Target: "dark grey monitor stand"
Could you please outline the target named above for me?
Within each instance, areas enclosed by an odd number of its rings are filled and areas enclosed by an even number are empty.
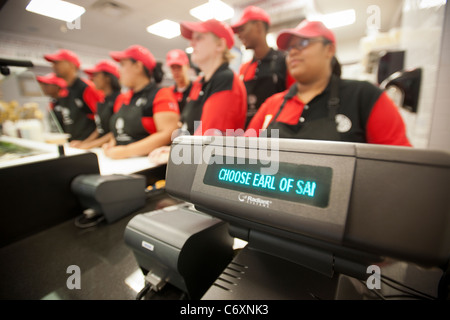
[[[382,279],[387,283],[390,274],[400,282],[412,272],[424,271],[425,287],[419,285],[424,297],[436,295],[442,271],[447,269],[450,255],[450,153],[401,147],[338,142],[230,137],[180,137],[173,142],[166,177],[166,190],[171,195],[195,205],[197,210],[229,223],[231,235],[249,242],[247,247],[242,249],[205,294],[202,299],[331,299],[365,297],[378,297],[379,291],[368,288],[365,282],[375,283],[377,272],[367,268],[380,267]]]
[[[245,246],[236,256],[203,296],[201,300],[353,300],[406,299],[437,299],[439,295],[439,287],[443,274],[443,270],[436,268],[422,268],[415,264],[398,261],[391,261],[381,266],[381,275],[402,284],[401,286],[391,281],[381,282],[380,288],[369,288],[364,280],[336,272],[333,276],[327,276],[292,262]],[[405,289],[402,285],[409,286],[416,291]],[[372,275],[367,274],[366,279]]]

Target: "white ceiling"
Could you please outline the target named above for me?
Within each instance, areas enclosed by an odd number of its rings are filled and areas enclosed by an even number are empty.
[[[188,41],[181,37],[168,40],[147,33],[146,27],[165,18],[178,22],[183,20],[196,21],[189,13],[189,9],[206,2],[208,0],[129,0],[67,0],[85,7],[87,11],[81,18],[80,29],[68,30],[65,22],[30,13],[24,10],[30,0],[7,0],[0,12],[0,31],[57,41],[69,42],[113,50],[122,50],[133,44],[140,44],[149,48],[158,59],[163,59],[167,51],[174,48],[184,48],[188,46]],[[307,11],[316,11],[320,13],[328,13],[352,8],[356,10],[356,21],[354,25],[335,29],[337,41],[346,41],[357,40],[366,34],[366,22],[369,16],[367,9],[370,5],[376,5],[380,7],[381,31],[386,31],[400,24],[401,12],[403,0],[315,0],[222,0],[236,9],[235,17],[226,22],[230,23],[238,18],[243,7],[252,4],[266,8],[271,16],[274,23],[273,30],[277,31],[281,28],[295,26]],[[126,8],[120,16],[114,18],[96,7],[103,2],[113,2]]]

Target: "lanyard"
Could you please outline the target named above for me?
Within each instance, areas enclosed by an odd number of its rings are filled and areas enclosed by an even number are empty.
[[[332,74],[330,82],[330,97],[327,104],[329,111],[328,115],[331,120],[334,120],[340,103],[339,94],[339,78]],[[287,101],[296,95],[298,91],[296,85],[293,85],[285,96],[283,102],[280,107],[277,113],[272,121],[274,123],[278,117],[285,105]]]

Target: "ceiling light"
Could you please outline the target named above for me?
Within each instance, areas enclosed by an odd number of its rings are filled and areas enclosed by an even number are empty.
[[[177,23],[173,21],[166,19],[163,20],[152,25],[146,28],[148,32],[164,38],[171,39],[180,35],[180,25]]]
[[[43,15],[52,18],[68,22],[72,22],[78,18],[86,11],[85,8],[68,2],[59,0],[33,0],[27,5],[26,10],[34,13]]]
[[[420,1],[419,2],[419,8],[422,9],[426,9],[438,6],[443,6],[446,4],[446,0],[422,0]]]
[[[201,21],[205,21],[213,18],[220,21],[224,21],[229,19],[234,16],[234,9],[223,2],[219,0],[210,0],[204,4],[194,8],[190,10],[190,14]]]
[[[276,41],[277,37],[276,34],[272,33],[268,33],[266,36],[266,41],[269,47],[275,47],[277,46]]]
[[[354,24],[356,20],[356,14],[354,9],[346,10],[328,14],[320,15],[312,15],[308,16],[308,20],[322,21],[327,28],[332,29],[348,25]]]
[[[187,47],[185,50],[186,53],[188,54],[192,54],[193,52],[193,48],[191,47]]]

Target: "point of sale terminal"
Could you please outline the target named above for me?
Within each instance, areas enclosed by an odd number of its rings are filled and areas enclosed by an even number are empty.
[[[233,137],[199,137],[185,136],[174,139],[166,174],[166,192],[185,203],[135,216],[125,229],[125,242],[131,247],[151,289],[158,292],[166,283],[170,283],[185,293],[188,299],[217,300],[296,299],[385,299],[391,298],[418,299],[448,299],[448,263],[450,255],[450,228],[448,191],[450,187],[450,153],[403,147],[341,142]],[[242,239],[246,247],[233,249],[233,239]],[[401,294],[392,288],[410,288],[409,292]],[[429,278],[430,272],[437,277]]]

